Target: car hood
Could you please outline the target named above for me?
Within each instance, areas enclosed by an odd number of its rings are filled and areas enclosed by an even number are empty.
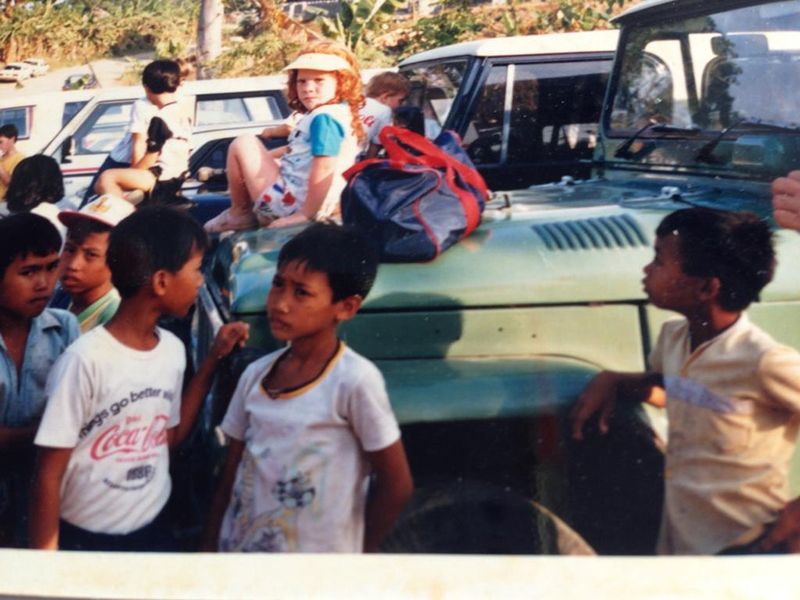
[[[679,188],[666,179],[626,178],[624,182],[606,178],[577,183],[540,186],[526,190],[497,194],[484,213],[482,224],[475,232],[430,263],[382,264],[375,285],[361,311],[366,312],[410,311],[422,309],[633,302],[646,300],[641,286],[642,268],[651,260],[655,228],[666,213],[691,205],[757,210],[767,217],[770,205],[763,189],[722,189],[712,182]],[[216,253],[213,271],[228,300],[232,314],[262,313],[280,247],[298,230],[289,229],[281,231],[261,230],[236,234],[222,240]],[[773,299],[790,298],[800,272],[788,275],[789,264],[782,264],[775,281],[764,295]],[[779,243],[800,250],[796,234],[782,232]]]

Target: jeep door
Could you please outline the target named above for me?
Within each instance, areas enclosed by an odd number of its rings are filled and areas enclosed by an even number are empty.
[[[559,180],[563,176],[588,177],[597,136],[597,128],[613,57],[609,51],[571,55],[453,60],[447,62],[416,65],[404,71],[413,83],[409,102],[421,108],[425,119],[425,134],[433,138],[442,127],[455,130],[461,135],[468,153],[492,190],[506,190]]]

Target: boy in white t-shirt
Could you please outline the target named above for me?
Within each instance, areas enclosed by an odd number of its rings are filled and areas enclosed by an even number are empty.
[[[375,277],[378,260],[360,234],[337,225],[313,224],[282,247],[266,307],[273,337],[291,344],[256,361],[243,372],[221,427],[230,439],[227,459],[211,512],[203,546],[208,550],[283,552],[352,552],[375,551],[411,495],[413,485],[399,431],[379,370],[369,361],[345,346],[336,334],[337,325],[355,316]]]
[[[122,298],[117,312],[109,322],[86,333],[63,354],[53,368],[46,384],[47,406],[34,442],[41,449],[35,479],[30,534],[32,548],[50,549],[150,551],[169,548],[169,536],[161,514],[170,494],[169,449],[179,444],[191,428],[219,360],[247,337],[247,325],[232,322],[220,331],[209,354],[181,396],[185,358],[184,347],[177,337],[156,325],[162,315],[184,317],[193,305],[202,280],[200,268],[206,241],[205,232],[191,217],[175,210],[159,207],[140,210],[120,222],[111,232],[107,256],[113,283]]]
[[[134,109],[142,113],[132,125],[131,142],[131,162],[128,168],[112,168],[101,172],[94,186],[96,194],[110,194],[128,199],[125,193],[137,190],[144,192],[151,192],[157,181],[178,180],[188,168],[191,147],[190,141],[193,125],[193,101],[179,97],[178,89],[182,82],[183,71],[180,62],[166,59],[153,61],[144,68],[142,82],[148,102],[135,104]]]
[[[367,132],[367,147],[365,153],[365,158],[371,158],[376,156],[380,150],[381,146],[379,135],[382,128],[393,123],[393,111],[399,107],[408,95],[410,87],[408,80],[401,74],[388,71],[373,76],[365,87],[365,104],[360,113],[362,122]]]

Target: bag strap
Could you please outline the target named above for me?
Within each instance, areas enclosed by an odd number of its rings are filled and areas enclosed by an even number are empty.
[[[435,168],[444,168],[451,167],[460,175],[463,180],[478,191],[486,201],[489,197],[489,192],[480,174],[473,168],[466,165],[423,136],[407,129],[395,126],[385,126],[379,134],[379,138],[390,159],[404,161],[408,163],[429,166]],[[421,154],[410,153],[407,148],[415,150]]]

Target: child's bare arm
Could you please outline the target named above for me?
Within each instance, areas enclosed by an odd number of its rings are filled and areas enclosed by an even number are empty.
[[[302,209],[289,216],[277,219],[270,224],[268,228],[277,228],[300,224],[314,220],[323,203],[333,181],[337,156],[315,156],[309,172],[309,181],[307,194]]]
[[[218,332],[208,354],[189,383],[182,396],[180,411],[180,420],[178,425],[168,430],[168,443],[170,448],[174,448],[181,443],[191,429],[203,400],[210,387],[216,369],[220,361],[237,347],[243,346],[249,335],[249,325],[243,322],[233,322],[225,325]]]
[[[244,441],[231,439],[227,452],[224,466],[209,511],[201,542],[200,551],[213,552],[217,550],[220,527],[225,511],[229,503],[235,477],[244,449]]]
[[[660,373],[626,373],[607,371],[602,371],[592,379],[581,394],[571,412],[573,438],[577,440],[583,439],[583,428],[587,420],[599,412],[599,428],[601,433],[607,433],[609,426],[609,419],[619,397],[623,397],[633,401],[648,402],[656,406],[664,406],[663,379]]]
[[[366,509],[364,545],[364,552],[376,552],[382,540],[391,530],[398,516],[412,495],[413,489],[413,482],[402,441],[400,440],[381,450],[367,453],[374,476],[373,484],[370,489]]]
[[[292,131],[292,127],[287,123],[283,123],[283,124],[267,127],[263,129],[259,136],[267,139],[275,137],[288,137]]]
[[[72,452],[72,448],[49,448],[41,447],[39,451],[33,484],[29,524],[30,544],[33,549],[50,549],[54,550],[58,548],[58,542],[60,507],[60,493],[61,483]]]
[[[760,544],[759,549],[767,552],[774,549],[777,545],[785,545],[789,553],[800,553],[800,497],[786,504],[786,505],[780,512],[776,521]]]
[[[131,145],[131,151],[130,164],[135,167],[142,159],[145,156],[147,147],[147,133],[133,133],[131,137],[132,140]]]

